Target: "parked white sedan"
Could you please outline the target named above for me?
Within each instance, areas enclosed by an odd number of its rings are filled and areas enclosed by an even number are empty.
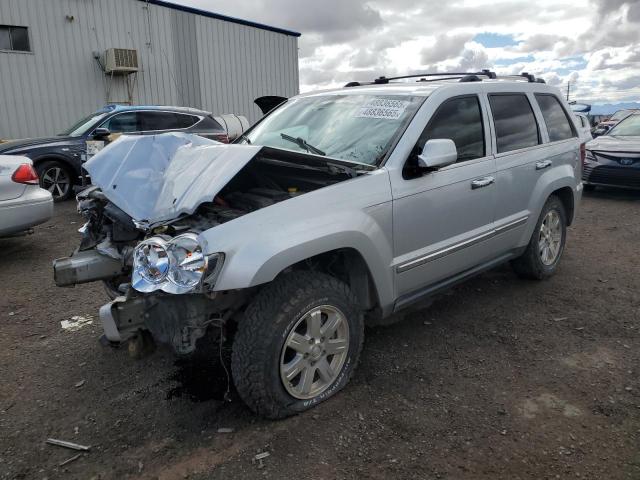
[[[38,176],[30,159],[22,156],[0,155],[0,237],[19,235],[30,232],[32,227],[48,220],[53,215],[53,200],[50,192],[39,187]]]

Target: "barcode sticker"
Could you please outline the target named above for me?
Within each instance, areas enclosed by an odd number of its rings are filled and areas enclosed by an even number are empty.
[[[365,103],[360,109],[356,115],[357,118],[370,118],[396,120],[402,116],[410,102],[406,101],[381,98],[375,98]]]

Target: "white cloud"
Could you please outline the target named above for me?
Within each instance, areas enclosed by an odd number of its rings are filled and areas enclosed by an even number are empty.
[[[177,3],[186,4],[221,13],[300,31],[300,74],[302,91],[337,86],[352,80],[370,80],[382,74],[389,76],[424,71],[490,68],[504,74],[528,72],[547,79],[550,84],[565,88],[568,81],[572,82],[573,97],[581,101],[610,102],[633,99],[640,101],[640,0],[460,0],[454,1],[428,0],[418,3],[412,0],[286,0],[229,2],[221,0],[171,0]],[[502,47],[487,47],[471,40],[480,33],[511,35],[514,44]]]

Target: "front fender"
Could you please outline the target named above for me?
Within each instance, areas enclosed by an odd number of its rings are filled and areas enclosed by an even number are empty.
[[[201,233],[209,253],[221,251],[225,253],[225,262],[215,286],[216,291],[247,288],[270,282],[287,267],[319,254],[338,249],[349,248],[359,252],[367,264],[375,285],[381,305],[392,303],[394,292],[391,264],[393,259],[392,244],[392,209],[390,188],[386,169],[375,172],[303,195],[254,212]]]

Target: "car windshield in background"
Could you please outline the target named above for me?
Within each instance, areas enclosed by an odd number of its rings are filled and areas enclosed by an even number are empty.
[[[610,136],[640,136],[640,114],[634,114],[629,116],[616,125],[609,133]]]
[[[66,130],[59,134],[59,136],[66,136],[77,137],[83,135],[99,121],[105,117],[109,112],[95,112],[79,121],[75,124]]]
[[[392,95],[329,95],[295,98],[275,110],[247,134],[243,136],[241,142],[311,153],[348,161],[363,163],[371,165],[378,164],[386,155],[398,134],[402,132],[425,97]]]

